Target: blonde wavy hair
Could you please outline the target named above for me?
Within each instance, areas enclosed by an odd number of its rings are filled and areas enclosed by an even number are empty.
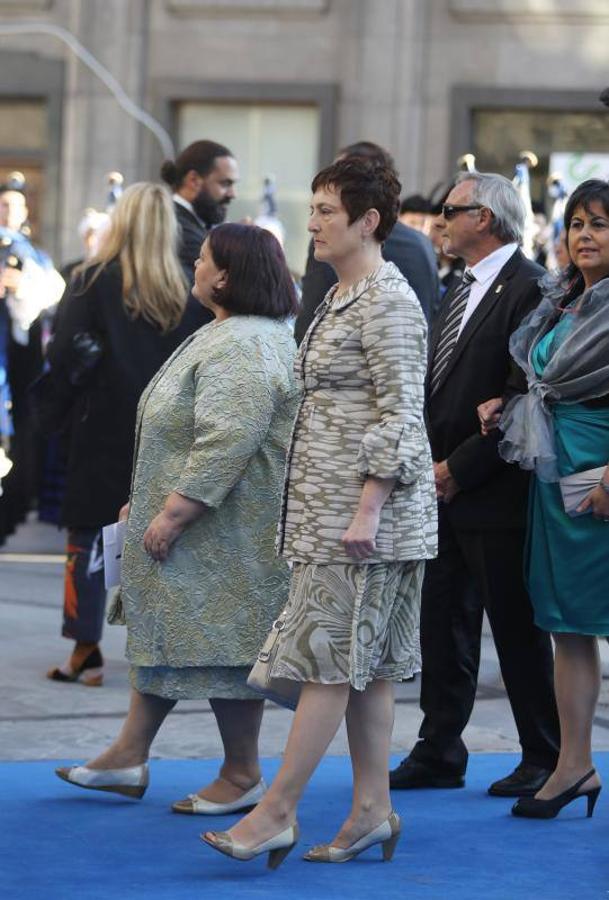
[[[126,310],[133,319],[141,317],[165,333],[177,326],[183,314],[188,292],[188,284],[177,255],[178,237],[178,225],[170,195],[166,188],[153,183],[139,182],[128,187],[118,201],[113,211],[109,230],[103,237],[99,251],[80,268],[80,272],[86,271],[85,289],[92,285],[103,269],[115,258],[119,261],[122,277],[122,298]]]

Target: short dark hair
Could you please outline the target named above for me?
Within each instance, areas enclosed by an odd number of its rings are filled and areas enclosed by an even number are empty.
[[[297,313],[298,309],[295,286],[289,271],[282,248],[275,236],[259,226],[236,223],[226,223],[213,228],[207,238],[209,249],[216,267],[227,272],[227,281],[225,286],[214,291],[214,302],[236,315],[257,315],[275,319],[281,319]]]
[[[400,214],[410,212],[427,214],[431,213],[431,203],[427,198],[420,194],[413,194],[406,197],[401,201],[400,210]]]
[[[568,235],[572,219],[577,209],[582,205],[586,212],[590,213],[590,203],[599,202],[602,206],[607,216],[609,217],[609,182],[601,179],[589,179],[579,184],[571,194],[566,205],[564,215],[564,226],[567,233],[567,247],[568,245]],[[563,277],[567,289],[566,302],[578,296],[584,289],[583,275],[572,260],[567,267]]]
[[[391,154],[378,144],[368,141],[360,141],[346,146],[339,151],[338,158],[353,157],[358,157],[368,159],[390,168],[395,168],[395,163]]]
[[[396,223],[398,212],[401,186],[394,168],[363,157],[350,156],[340,160],[320,171],[313,180],[312,185],[313,194],[319,189],[331,188],[340,194],[341,203],[347,211],[349,225],[359,219],[370,209],[376,209],[381,217],[373,237],[380,243],[384,241]]]
[[[167,160],[162,164],[160,172],[162,179],[173,188],[179,187],[189,171],[194,170],[201,176],[207,175],[214,168],[216,159],[223,157],[233,157],[231,151],[225,146],[210,140],[199,140],[188,145],[178,156],[175,161]]]

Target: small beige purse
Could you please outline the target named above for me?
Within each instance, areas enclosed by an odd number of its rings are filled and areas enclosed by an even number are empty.
[[[116,588],[110,596],[110,600],[106,615],[106,622],[110,625],[125,625],[126,621],[120,588]]]
[[[247,679],[248,686],[268,699],[292,710],[296,709],[301,689],[301,683],[292,679],[271,677],[271,671],[275,661],[279,645],[279,637],[286,624],[286,610],[284,610],[273,623],[271,630],[259,653],[255,663]]]

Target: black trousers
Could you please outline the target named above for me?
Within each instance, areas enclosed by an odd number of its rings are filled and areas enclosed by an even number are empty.
[[[411,758],[448,773],[464,774],[469,754],[461,736],[471,714],[475,698],[479,665],[483,611],[487,613],[497,651],[502,674],[521,744],[523,761],[551,769],[555,767],[560,741],[558,720],[553,687],[553,659],[550,635],[534,626],[532,607],[524,584],[523,571],[524,532],[519,529],[464,531],[453,528],[445,512],[441,510],[439,526],[439,556],[428,563],[422,593],[421,626],[422,665],[421,703],[424,719]]]

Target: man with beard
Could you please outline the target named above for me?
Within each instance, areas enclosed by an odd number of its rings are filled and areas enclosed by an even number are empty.
[[[230,150],[222,145],[210,140],[202,140],[189,144],[174,161],[166,160],[161,167],[161,178],[172,188],[175,211],[180,226],[181,238],[178,253],[188,279],[192,286],[194,279],[194,263],[199,255],[202,243],[211,227],[224,221],[228,206],[235,196],[235,186],[238,179],[237,163]]]

